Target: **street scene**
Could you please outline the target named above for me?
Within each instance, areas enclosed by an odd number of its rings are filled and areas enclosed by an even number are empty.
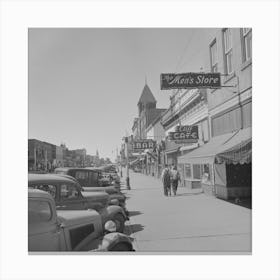
[[[29,106],[28,159],[28,252],[120,252],[131,254],[252,254],[252,28],[214,28],[30,28],[28,34]]]

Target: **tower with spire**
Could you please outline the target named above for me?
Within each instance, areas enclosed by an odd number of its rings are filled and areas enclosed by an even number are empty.
[[[160,109],[156,108],[156,104],[157,102],[150,88],[147,83],[147,79],[145,76],[145,84],[138,102],[137,104],[138,108],[138,138],[142,139],[146,139],[146,129],[152,122],[156,118],[166,109]]]

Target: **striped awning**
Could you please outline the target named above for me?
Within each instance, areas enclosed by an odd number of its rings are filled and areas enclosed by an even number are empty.
[[[182,163],[203,164],[210,163],[210,164],[223,162],[236,164],[241,163],[239,164],[251,162],[252,146],[252,135],[251,128],[241,129],[241,130],[218,136],[213,138],[206,144],[190,152],[185,155],[178,158],[178,163]]]

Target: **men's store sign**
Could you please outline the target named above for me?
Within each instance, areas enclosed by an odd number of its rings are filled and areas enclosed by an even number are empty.
[[[141,150],[150,149],[154,149],[155,145],[155,141],[151,140],[140,140],[138,141],[133,141],[133,150]]]
[[[168,136],[169,140],[174,141],[180,143],[194,143],[198,142],[198,126],[177,126],[174,132],[169,132]]]
[[[221,77],[220,73],[182,73],[180,74],[168,73],[166,74],[161,74],[161,90],[179,89],[194,88],[217,88],[221,87]]]

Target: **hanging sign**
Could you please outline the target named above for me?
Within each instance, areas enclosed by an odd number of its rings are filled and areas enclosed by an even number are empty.
[[[194,125],[196,126],[178,126],[176,127],[174,132],[169,132],[168,136],[169,140],[174,141],[179,144],[180,143],[194,143],[198,141],[198,126]]]
[[[155,141],[151,140],[136,140],[132,142],[133,144],[133,150],[141,150],[150,149],[154,149],[154,148],[156,145]]]
[[[172,73],[169,73],[165,74],[161,74],[160,78],[161,86],[161,90],[179,89],[192,88],[217,88],[221,87],[221,77],[220,73],[184,73],[178,74]]]

